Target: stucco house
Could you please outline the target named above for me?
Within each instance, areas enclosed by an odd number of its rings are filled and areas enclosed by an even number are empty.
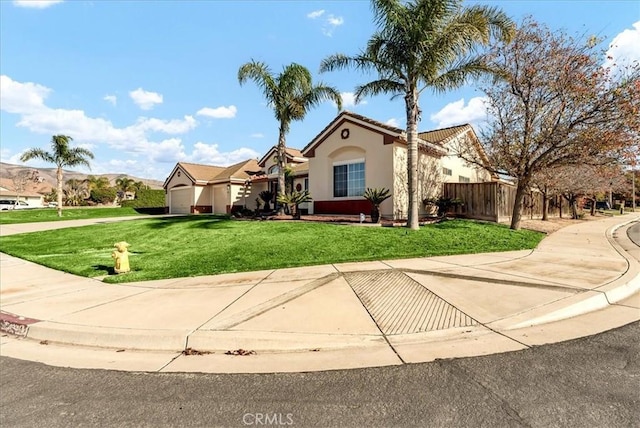
[[[251,159],[226,167],[179,162],[165,181],[163,186],[166,193],[166,205],[168,212],[173,214],[204,213],[229,213],[236,207],[256,208],[256,199],[263,190],[270,190],[277,195],[277,163],[274,158],[276,151],[273,146],[260,160]],[[306,188],[308,181],[307,159],[303,158],[299,150],[287,148],[287,165],[293,170],[294,180],[294,188]],[[275,195],[274,200],[270,201],[272,207],[275,200]]]
[[[286,148],[287,166],[292,170],[294,191],[309,190],[314,202],[299,206],[312,214],[347,214],[370,213],[370,204],[362,196],[366,188],[385,187],[391,189],[393,196],[381,205],[381,215],[388,218],[406,218],[408,206],[407,175],[407,145],[405,131],[348,111],[343,111],[335,118],[302,150]],[[257,196],[265,189],[277,194],[277,177],[278,175],[275,145],[259,160],[249,160],[227,167],[178,163],[165,182],[166,204],[170,213],[230,213],[234,206],[255,209]],[[443,182],[455,182],[472,183],[498,180],[483,169],[467,164],[454,153],[460,144],[484,154],[471,125],[462,125],[448,128],[419,133],[419,183],[420,199],[440,196]],[[427,213],[422,206],[422,215]]]
[[[309,188],[314,201],[309,211],[316,214],[347,214],[370,213],[370,204],[361,197],[365,189],[385,187],[392,190],[393,197],[381,204],[380,211],[382,216],[395,219],[406,218],[408,206],[407,171],[407,143],[405,131],[351,112],[343,111],[330,123],[302,150],[302,154],[309,159]],[[419,200],[436,197],[440,194],[443,182],[462,182],[467,183],[491,181],[497,179],[483,169],[466,163],[455,154],[460,145],[479,151],[481,156],[487,161],[473,128],[469,124],[419,133]],[[421,214],[426,214],[424,206]]]
[[[226,167],[222,167],[181,162],[177,164],[163,185],[166,193],[166,203],[169,213],[176,214],[201,213],[229,213],[233,205],[244,200],[251,200],[251,178],[263,172],[254,159],[248,160]]]
[[[19,194],[19,200],[26,202],[31,207],[33,208],[44,207],[44,196],[36,191],[29,189],[21,192],[15,192],[15,186],[11,179],[0,178],[0,199],[5,200],[17,200]]]

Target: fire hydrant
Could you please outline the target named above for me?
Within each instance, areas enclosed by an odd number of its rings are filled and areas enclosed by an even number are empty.
[[[129,258],[129,254],[127,248],[131,245],[124,241],[120,241],[122,242],[115,243],[114,246],[117,249],[112,252],[112,257],[115,263],[114,268],[115,273],[125,273],[130,271]]]

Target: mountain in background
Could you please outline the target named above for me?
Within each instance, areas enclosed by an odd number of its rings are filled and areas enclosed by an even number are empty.
[[[24,170],[32,171],[35,170],[38,172],[39,182],[34,182],[33,186],[29,186],[29,191],[41,194],[47,194],[51,192],[52,188],[56,188],[56,168],[35,168],[18,165],[14,165],[6,163],[0,163],[0,177],[4,183]],[[63,170],[63,179],[65,182],[70,179],[74,179],[85,180],[91,175],[98,177],[108,177],[111,186],[115,186],[115,182],[117,178],[127,177],[136,181],[140,181],[147,185],[152,189],[162,189],[163,182],[156,180],[141,178],[125,174],[85,174],[67,170]]]

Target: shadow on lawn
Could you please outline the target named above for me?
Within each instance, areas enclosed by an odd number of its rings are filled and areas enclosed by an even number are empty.
[[[92,265],[92,268],[98,272],[106,272],[107,275],[114,275],[115,273],[114,267],[100,264],[96,265]]]
[[[166,229],[175,226],[180,226],[184,225],[189,228],[210,229],[225,229],[230,227],[230,223],[231,221],[228,216],[204,215],[188,215],[190,216],[176,217],[164,217],[152,220],[147,227],[154,229]]]

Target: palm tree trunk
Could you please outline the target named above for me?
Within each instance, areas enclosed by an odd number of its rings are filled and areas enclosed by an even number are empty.
[[[279,132],[279,137],[277,151],[278,175],[278,188],[277,190],[278,194],[276,200],[280,199],[281,196],[284,196],[285,192],[285,175],[286,153],[286,143],[284,130],[284,126],[281,124]],[[284,215],[284,204],[279,204],[278,215]]]
[[[63,176],[62,167],[60,164],[57,168],[56,176],[57,180],[57,213],[58,217],[62,217],[62,184]]]
[[[407,160],[408,182],[408,199],[409,199],[407,227],[413,230],[419,230],[418,205],[418,144],[417,125],[419,114],[418,97],[417,88],[412,88],[410,92],[405,96],[407,127],[407,135],[408,153]]]

